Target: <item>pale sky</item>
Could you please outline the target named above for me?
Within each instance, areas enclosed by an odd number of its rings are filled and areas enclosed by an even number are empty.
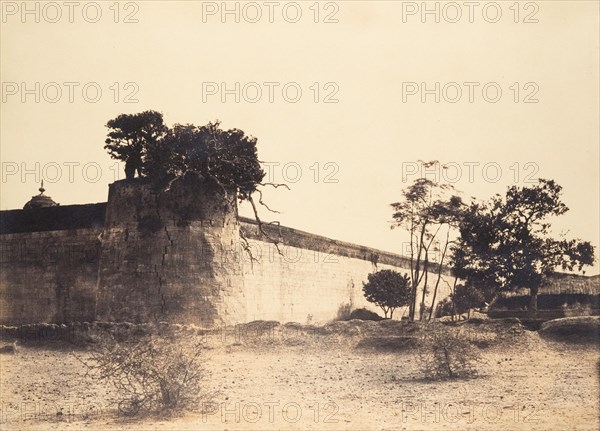
[[[258,138],[259,159],[269,162],[274,182],[286,182],[292,190],[267,190],[265,200],[282,214],[263,213],[264,218],[306,231],[399,253],[405,236],[389,229],[391,206],[417,175],[411,172],[417,160],[439,160],[455,167],[439,180],[449,179],[466,195],[483,199],[539,177],[554,179],[564,188],[564,201],[571,211],[554,222],[555,231],[599,245],[599,50],[599,3],[595,1],[547,1],[527,2],[497,2],[502,15],[487,1],[471,11],[462,3],[427,2],[429,9],[439,8],[439,24],[434,14],[421,15],[421,2],[284,2],[226,3],[232,13],[222,16],[222,2],[171,1],[108,2],[77,2],[71,11],[63,2],[27,2],[30,13],[22,15],[22,2],[2,2],[1,63],[2,98],[0,128],[2,171],[0,209],[20,208],[36,191],[43,175],[47,194],[63,205],[106,201],[108,186],[122,171],[103,149],[107,121],[117,115],[152,109],[163,112],[167,124],[191,122],[200,125],[219,118],[226,128],[237,127]],[[421,82],[429,92],[422,103]],[[598,273],[598,263],[586,273]],[[298,87],[302,93],[294,104]]]

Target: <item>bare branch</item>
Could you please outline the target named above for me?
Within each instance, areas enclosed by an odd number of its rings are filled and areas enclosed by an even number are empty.
[[[275,188],[284,187],[288,190],[290,190],[289,186],[287,184],[277,183],[272,183],[268,182],[266,183],[258,183],[258,185],[265,186],[271,186]]]
[[[244,229],[241,225],[239,231],[239,232],[241,240],[241,244],[245,252],[249,254],[250,260],[251,269],[253,269],[253,262],[258,262],[258,259],[255,258],[253,254],[248,240],[246,236],[245,235]]]
[[[258,214],[258,211],[254,200],[251,195],[247,198],[251,204],[254,214],[256,222],[257,222],[260,233],[266,237],[270,242],[274,244],[277,250],[278,254],[283,255],[283,254],[279,246],[279,241],[273,238],[264,230],[264,226]]]
[[[275,213],[280,214],[280,212],[276,210],[271,209],[268,205],[263,202],[263,196],[262,191],[257,189],[256,191],[259,195],[259,204],[260,204],[266,208],[271,212]]]

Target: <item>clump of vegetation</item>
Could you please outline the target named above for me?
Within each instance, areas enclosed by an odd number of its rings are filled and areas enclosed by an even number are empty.
[[[352,303],[350,302],[348,303],[344,303],[339,306],[335,320],[340,321],[345,321],[350,320],[350,315],[352,311]]]
[[[483,289],[478,289],[467,283],[468,284],[457,284],[454,288],[453,293],[438,304],[436,311],[436,317],[450,316],[454,319],[455,315],[461,315],[467,312],[467,318],[470,318],[470,313],[472,309],[476,309],[484,307],[487,301],[491,300],[493,293],[492,291]]]
[[[390,270],[381,270],[368,275],[368,282],[363,284],[363,291],[366,299],[380,307],[384,313],[384,318],[392,318],[396,308],[408,305],[411,301],[412,296],[411,291],[411,284],[409,276],[406,274],[402,275],[396,271]]]
[[[435,323],[431,323],[423,327],[424,335],[418,350],[422,371],[427,377],[432,379],[455,378],[465,378],[477,376],[477,365],[483,361],[482,357],[477,349],[462,332],[462,328],[451,327],[444,325]]]
[[[122,114],[115,118],[108,121],[106,126],[109,130],[104,147],[112,158],[118,160],[125,162],[125,173],[127,179],[135,178],[136,172],[139,177],[147,175],[146,168],[148,154],[151,148],[156,148],[158,144],[168,131],[167,127],[164,123],[162,113],[154,111],[146,111],[136,114]]]
[[[561,200],[562,187],[552,180],[539,179],[537,184],[526,187],[511,186],[504,196],[496,195],[487,202],[481,203],[474,202],[463,212],[460,224],[460,238],[453,249],[452,260],[453,275],[463,279],[473,286],[487,286],[499,292],[506,291],[515,291],[523,287],[528,287],[530,300],[528,308],[530,315],[535,316],[538,308],[538,294],[541,285],[560,268],[571,271],[576,269],[581,271],[584,266],[593,264],[595,260],[594,248],[590,242],[576,239],[555,239],[551,237],[551,224],[548,219],[565,214],[569,209]]]
[[[134,178],[136,173],[140,177],[148,178],[158,185],[164,186],[174,179],[183,175],[187,172],[194,172],[217,182],[226,189],[236,190],[239,199],[252,201],[252,195],[263,180],[265,173],[261,168],[257,153],[257,139],[247,135],[239,129],[222,130],[218,121],[201,126],[190,124],[176,124],[170,128],[164,124],[162,114],[155,111],[147,111],[137,114],[122,114],[106,123],[109,131],[105,144],[105,148],[111,157],[125,162],[125,172],[128,179]]]
[[[200,363],[203,346],[198,342],[188,339],[175,341],[152,335],[144,337],[136,342],[120,343],[109,337],[104,339],[91,353],[91,358],[87,360],[78,359],[86,366],[88,376],[106,381],[113,385],[117,391],[119,412],[131,416],[144,412],[172,412],[196,406],[199,400],[203,373]]]
[[[250,203],[261,233],[278,248],[278,238],[273,238],[263,228],[263,224],[259,216],[258,206],[261,205],[269,211],[274,212],[263,200],[262,186],[280,187],[289,188],[284,184],[263,182],[265,175],[258,158],[257,145],[257,138],[246,135],[244,131],[237,129],[223,130],[219,121],[200,126],[192,124],[176,124],[172,127],[167,127],[164,123],[162,113],[155,111],[146,111],[136,114],[123,114],[109,121],[106,126],[109,130],[104,147],[112,158],[125,162],[126,179],[132,179],[136,176],[147,179],[158,189],[167,189],[172,181],[189,173],[194,173],[218,185],[226,195],[232,195],[241,202],[245,201]],[[243,232],[241,231],[244,249],[253,257]]]
[[[354,310],[350,313],[349,320],[355,319],[359,320],[376,321],[380,321],[384,319],[376,313],[369,310],[365,308],[362,308]]]
[[[453,185],[438,183],[426,178],[418,178],[402,191],[402,199],[398,202],[391,204],[393,211],[393,217],[392,228],[401,228],[409,234],[410,242],[410,275],[412,290],[408,316],[411,321],[417,320],[431,320],[438,291],[442,278],[443,266],[451,249],[452,239],[460,221],[465,206],[461,197],[456,194]],[[422,171],[433,168],[447,169],[438,160],[427,162],[420,161]],[[434,278],[431,306],[426,305],[428,288],[431,284],[430,275]],[[419,299],[417,294],[420,285],[422,291]]]

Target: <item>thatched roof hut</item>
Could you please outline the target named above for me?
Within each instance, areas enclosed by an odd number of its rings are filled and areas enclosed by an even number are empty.
[[[595,315],[600,314],[600,275],[589,276],[561,273],[557,273],[541,286],[538,295],[538,309],[537,318],[543,321],[573,315]],[[527,310],[529,303],[529,289],[522,288],[512,292],[505,292],[498,296],[490,305],[488,315],[494,318],[511,317],[528,318]]]
[[[574,274],[560,273],[556,273],[545,282],[540,288],[539,295],[561,295],[566,294],[589,295],[600,295],[600,275],[586,276]],[[529,289],[522,288],[508,294],[506,296],[516,296],[529,295]]]

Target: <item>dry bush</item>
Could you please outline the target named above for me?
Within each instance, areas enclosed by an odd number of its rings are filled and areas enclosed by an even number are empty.
[[[483,361],[478,349],[471,343],[470,339],[462,328],[433,323],[423,326],[423,337],[418,350],[423,373],[431,379],[471,377],[477,375],[477,365]]]
[[[105,337],[90,354],[90,360],[81,360],[87,368],[87,375],[107,381],[114,386],[118,394],[118,408],[121,413],[132,416],[142,412],[165,412],[179,410],[196,406],[201,392],[202,372],[200,364],[202,345],[193,339],[167,339],[151,334],[133,342],[116,342],[113,337]]]

